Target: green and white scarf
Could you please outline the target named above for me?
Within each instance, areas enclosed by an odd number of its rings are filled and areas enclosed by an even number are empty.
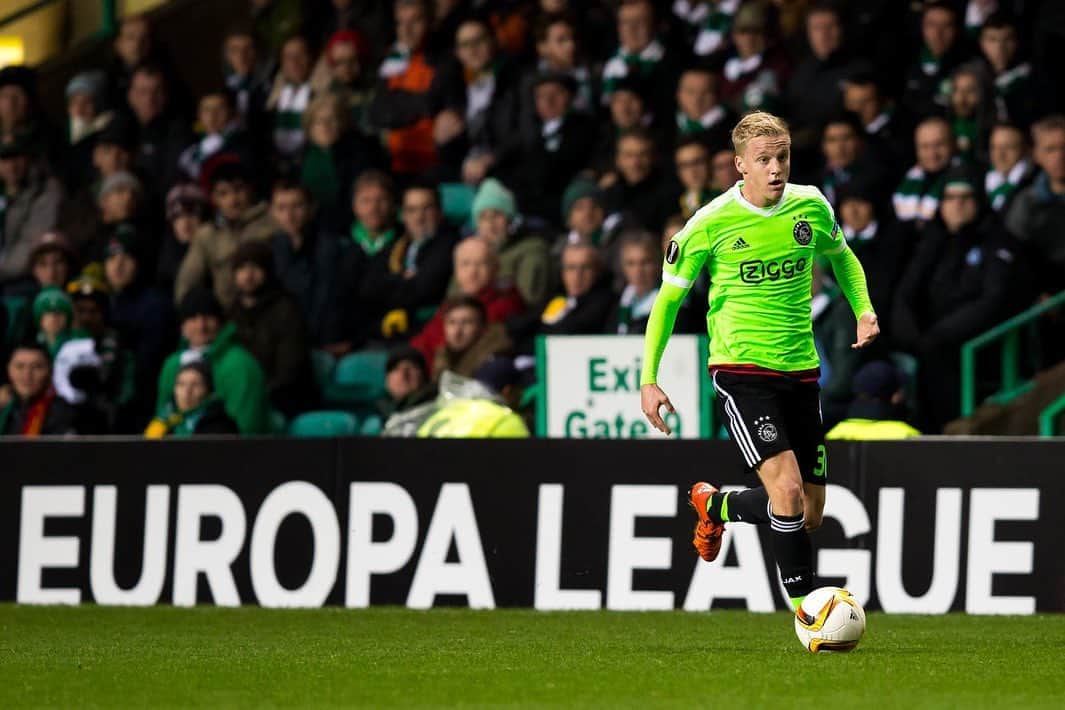
[[[711,128],[721,122],[725,118],[726,113],[723,107],[718,105],[703,115],[697,120],[691,118],[681,111],[677,111],[676,118],[677,128],[682,135],[691,135],[700,133]]]
[[[633,286],[627,285],[621,294],[617,322],[616,332],[623,335],[629,333],[629,325],[631,321],[640,319],[649,315],[659,289],[654,288],[642,296],[637,296]]]
[[[637,54],[629,53],[620,48],[616,54],[605,64],[603,71],[603,79],[604,104],[608,103],[608,97],[613,91],[618,81],[633,72],[642,77],[648,77],[665,55],[665,49],[659,39],[655,39]]]
[[[985,176],[985,188],[987,196],[993,210],[997,212],[1002,210],[1011,197],[1018,189],[1030,172],[1031,164],[1028,159],[1022,159],[1005,175],[993,169],[989,170]]]
[[[390,229],[377,235],[376,238],[359,222],[355,222],[351,230],[351,237],[367,255],[371,257],[375,256],[387,248],[391,246],[395,239],[395,229]]]
[[[694,51],[696,55],[706,56],[723,49],[727,42],[735,14],[740,4],[740,0],[720,0],[715,4],[709,4],[702,3],[698,6],[703,9],[703,13],[695,12],[703,15],[700,30],[694,42]],[[682,0],[678,0],[674,5],[675,13]]]
[[[410,49],[401,44],[395,43],[391,48],[388,54],[379,67],[379,77],[386,80],[403,74],[409,66],[412,53]]]
[[[302,148],[304,141],[304,133],[302,127],[302,116],[311,100],[311,87],[308,81],[301,85],[286,84],[282,87],[275,111],[275,124],[273,136],[275,146],[282,155],[287,156],[295,155]]]
[[[944,180],[943,173],[930,177],[920,166],[914,166],[905,175],[892,197],[893,206],[897,217],[901,222],[917,221],[924,222],[932,220],[935,216],[942,193]]]

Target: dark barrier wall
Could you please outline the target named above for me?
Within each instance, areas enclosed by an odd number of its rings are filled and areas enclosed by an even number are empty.
[[[695,480],[742,486],[748,483],[728,442],[301,440],[182,441],[0,443],[0,599],[31,603],[340,605],[401,604],[416,607],[447,605],[633,609],[786,608],[764,532],[747,525],[730,525],[717,563],[699,562],[690,544],[693,517],[685,504],[685,489]],[[814,536],[822,582],[847,586],[871,609],[904,612],[1030,613],[1065,610],[1064,441],[920,441],[901,443],[861,443],[830,446],[826,523]]]

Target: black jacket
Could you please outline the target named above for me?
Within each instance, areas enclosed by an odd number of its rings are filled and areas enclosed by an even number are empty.
[[[337,341],[336,333],[331,332],[331,324],[335,322],[335,311],[337,307],[337,263],[340,253],[339,236],[312,223],[305,228],[304,240],[299,249],[295,248],[290,238],[282,232],[275,234],[272,241],[275,271],[281,286],[296,302],[308,327],[308,333],[312,345],[324,345]]]
[[[552,323],[543,323],[542,315],[550,300],[535,306],[525,312],[510,319],[506,324],[507,333],[517,345],[516,352],[520,354],[532,353],[536,335],[584,335],[601,333],[614,301],[615,296],[609,284],[609,277],[603,277],[591,290],[577,298],[574,308],[564,316]],[[555,298],[565,298],[564,294]]]
[[[381,316],[395,309],[407,310],[412,332],[415,328],[416,315],[419,310],[437,306],[444,300],[452,271],[452,254],[457,238],[444,224],[440,229],[420,246],[414,258],[414,275],[408,278],[404,276],[406,255],[412,247],[412,240],[406,235],[401,237],[388,249],[382,251],[370,260],[363,278],[359,294],[360,308]]]
[[[1004,229],[994,217],[986,216],[966,226],[957,234],[951,236],[939,220],[927,224],[921,236],[914,255],[903,275],[894,304],[893,325],[896,340],[911,351],[922,353],[945,347],[956,347],[995,325],[1009,315],[1014,272],[1015,250]]]

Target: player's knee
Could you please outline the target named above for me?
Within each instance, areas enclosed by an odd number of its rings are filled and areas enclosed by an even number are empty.
[[[817,529],[821,526],[823,518],[821,511],[811,510],[806,510],[804,514],[805,524],[806,531],[812,531]]]
[[[804,512],[804,503],[803,488],[801,482],[795,481],[789,479],[779,480],[774,483],[770,491],[770,497],[773,503],[773,509],[777,514],[794,515]]]

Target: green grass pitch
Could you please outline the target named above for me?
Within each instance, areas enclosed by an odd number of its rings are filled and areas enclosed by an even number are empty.
[[[537,612],[526,610],[473,611],[454,609],[415,611],[400,609],[282,611],[253,608],[35,608],[0,605],[0,707],[360,706],[365,707],[613,707],[815,708],[1065,708],[1065,615],[1015,618],[949,616],[927,617],[870,614],[868,631],[858,650],[850,654],[813,656],[802,649],[794,636],[791,615],[736,612],[690,613]]]

